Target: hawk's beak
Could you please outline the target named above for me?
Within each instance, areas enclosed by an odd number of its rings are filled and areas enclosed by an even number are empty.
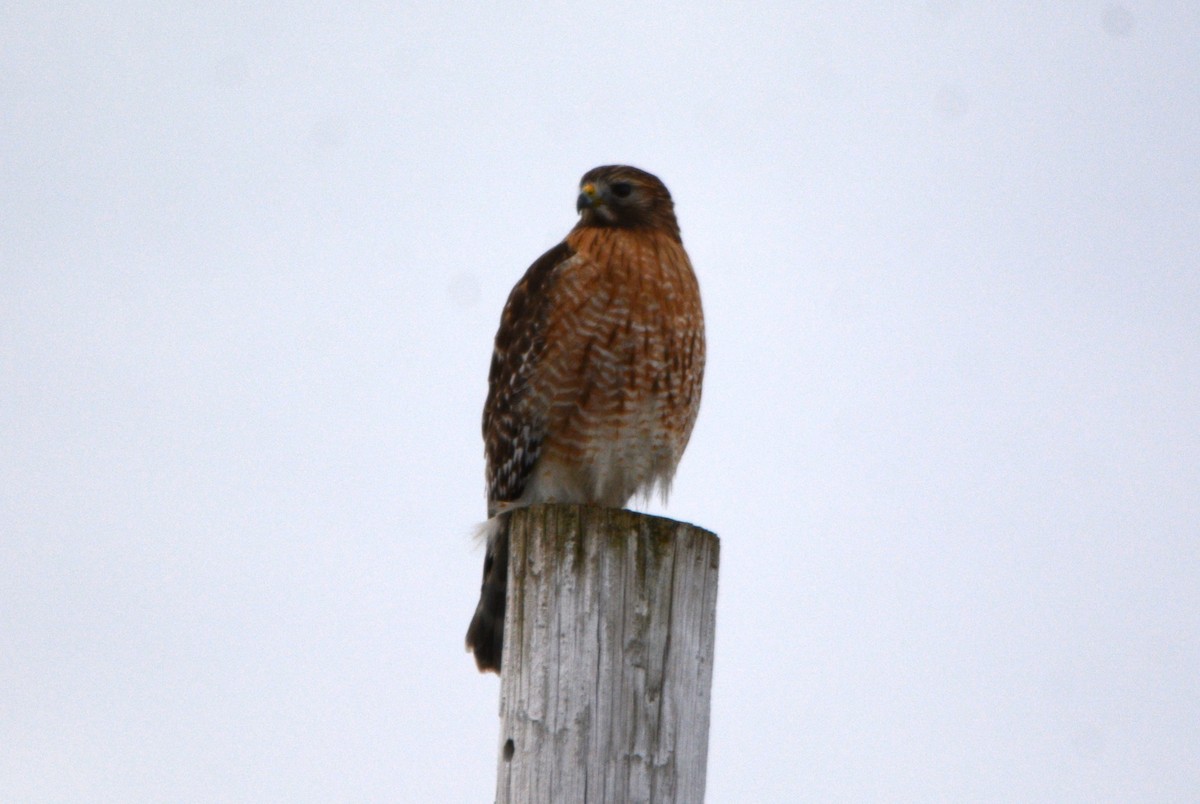
[[[577,212],[581,213],[586,209],[602,205],[602,202],[598,196],[595,185],[590,182],[582,186],[581,191],[577,199]]]

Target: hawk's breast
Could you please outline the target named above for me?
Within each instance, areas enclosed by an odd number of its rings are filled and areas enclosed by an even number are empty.
[[[699,405],[704,361],[704,323],[697,282],[682,244],[663,232],[610,229],[584,229],[573,232],[567,241],[576,254],[556,268],[545,325],[545,350],[531,385],[546,416],[546,440],[524,496],[529,501],[589,502],[620,507],[636,493],[649,494],[657,484],[665,493],[692,431]]]

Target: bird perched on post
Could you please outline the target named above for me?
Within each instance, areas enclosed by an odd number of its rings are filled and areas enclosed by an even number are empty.
[[[508,554],[508,514],[511,508],[543,502],[584,503],[621,508],[637,493],[648,497],[657,486],[665,498],[698,413],[705,360],[704,322],[698,284],[682,242],[671,196],[658,177],[632,166],[597,166],[582,177],[576,206],[581,218],[565,239],[534,262],[509,294],[496,336],[483,419],[488,510],[487,541],[480,599],[465,640],[481,671],[501,671]]]

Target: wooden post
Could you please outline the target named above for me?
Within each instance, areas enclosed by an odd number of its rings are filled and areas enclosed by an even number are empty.
[[[700,802],[704,799],[720,540],[709,531],[667,519],[592,506],[542,505],[512,512],[500,713],[501,733],[496,801],[503,804],[539,802]]]

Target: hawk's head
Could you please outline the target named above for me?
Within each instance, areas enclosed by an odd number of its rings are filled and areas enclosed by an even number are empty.
[[[670,194],[664,184],[654,175],[631,166],[612,165],[593,168],[583,175],[576,207],[581,214],[579,226],[661,229],[671,233],[679,240],[679,231]]]

